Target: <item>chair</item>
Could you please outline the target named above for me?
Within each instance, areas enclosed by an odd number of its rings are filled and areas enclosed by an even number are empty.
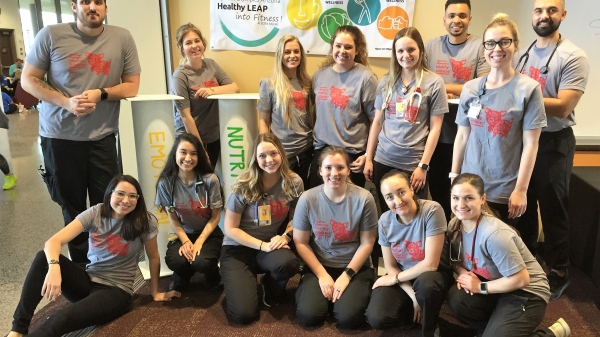
[[[37,109],[37,106],[39,102],[39,100],[35,97],[24,90],[21,86],[20,80],[17,84],[15,92],[14,99],[13,99],[16,103],[21,104],[26,108],[28,109],[34,107]]]

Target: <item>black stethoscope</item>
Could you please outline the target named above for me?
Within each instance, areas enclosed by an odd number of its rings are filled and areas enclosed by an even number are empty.
[[[515,67],[515,71],[523,61],[523,63],[520,70],[519,71],[521,74],[523,70],[526,65],[527,65],[529,57],[529,53],[531,49],[536,44],[537,40],[530,45],[524,54],[520,57],[518,62],[516,66]],[[546,63],[541,69],[540,67],[540,73],[543,74],[547,74],[549,71],[549,64],[552,59],[552,58],[562,41],[562,37],[559,33],[559,38],[555,46],[555,47]]]
[[[205,185],[203,179],[197,176],[195,184],[195,190],[198,201],[200,208],[204,209],[208,208],[208,192],[204,186]],[[166,206],[167,211],[171,213],[175,213],[176,209],[174,195],[175,185],[178,178],[176,177],[172,182],[170,198],[170,206]],[[201,194],[200,190],[204,190],[205,199],[207,204],[203,204],[199,194]]]
[[[450,235],[450,242],[453,242],[456,238],[456,232],[460,232],[460,238],[458,251],[455,258],[453,258],[452,253],[452,244],[450,244],[449,251],[449,257],[451,262],[462,262],[462,232],[463,234],[462,227],[462,222],[460,222],[457,227],[457,228],[452,231]],[[475,230],[472,241],[471,257],[471,261],[465,261],[466,265],[465,266],[469,271],[477,268],[474,262],[474,251],[479,224],[481,219],[482,215],[480,215],[476,223]]]

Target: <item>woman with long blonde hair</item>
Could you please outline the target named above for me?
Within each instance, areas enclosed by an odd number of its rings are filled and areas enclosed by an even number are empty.
[[[259,135],[270,131],[281,140],[287,155],[290,168],[302,178],[305,186],[308,185],[309,168],[312,160],[313,146],[314,107],[310,100],[311,80],[306,70],[306,54],[302,45],[295,35],[285,35],[279,40],[275,56],[275,62],[272,75],[262,79],[260,83],[260,100],[256,108],[260,112],[259,129]]]

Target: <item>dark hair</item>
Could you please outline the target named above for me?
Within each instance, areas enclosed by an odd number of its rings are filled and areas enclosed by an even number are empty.
[[[418,195],[415,193],[410,183],[410,178],[407,173],[404,172],[396,169],[394,169],[384,174],[385,175],[381,178],[379,187],[380,193],[384,194],[381,191],[381,186],[383,185],[384,181],[392,177],[397,176],[406,181],[410,189],[413,190],[413,199],[417,207],[417,213],[418,213],[420,209],[420,205],[418,201],[419,199]],[[383,208],[383,205],[379,205],[382,206]]]
[[[109,183],[104,193],[103,202],[101,209],[101,216],[104,218],[112,218],[112,209],[110,203],[112,192],[120,182],[127,182],[134,186],[139,197],[135,208],[123,218],[123,222],[120,232],[120,236],[127,241],[132,241],[145,234],[150,230],[149,220],[156,217],[147,211],[146,205],[141,187],[136,179],[129,175],[118,174]]]
[[[181,142],[189,142],[194,146],[197,152],[197,156],[198,160],[196,165],[193,169],[197,177],[198,176],[202,176],[214,172],[205,150],[200,141],[197,137],[189,133],[184,132],[176,138],[168,155],[166,163],[158,178],[156,185],[157,190],[159,183],[162,179],[166,184],[171,183],[178,179],[179,167],[176,162],[177,149]],[[160,211],[164,211],[164,205],[159,205],[157,206]]]
[[[356,50],[356,55],[354,61],[363,65],[369,67],[368,58],[368,52],[366,39],[364,35],[360,29],[354,26],[347,25],[343,25],[338,27],[334,33],[330,41],[330,50],[324,61],[323,61],[319,67],[324,67],[333,65],[335,62],[332,55],[333,48],[335,40],[338,34],[342,33],[346,33],[352,35],[354,42]]]
[[[484,183],[481,177],[475,174],[467,173],[462,173],[457,176],[454,180],[451,185],[451,189],[456,185],[467,183],[474,187],[477,191],[477,192],[481,197],[485,195]],[[492,210],[486,202],[482,205],[482,209],[494,217],[498,217],[495,211]]]
[[[447,0],[445,4],[445,12],[449,6],[449,5],[454,4],[466,4],[468,7],[470,11],[471,9],[471,5],[470,0]]]
[[[318,159],[318,171],[321,168],[323,160],[328,156],[332,156],[337,154],[341,155],[344,159],[349,170],[350,170],[350,158],[348,154],[344,148],[339,146],[326,146],[328,147],[324,148],[320,155]],[[346,179],[346,183],[348,183],[352,184],[352,181],[350,179],[350,174],[349,174]]]

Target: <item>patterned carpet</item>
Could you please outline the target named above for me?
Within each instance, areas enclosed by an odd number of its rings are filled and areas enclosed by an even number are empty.
[[[409,330],[392,329],[384,331],[374,330],[367,326],[360,330],[346,331],[339,329],[336,323],[330,320],[321,327],[310,329],[299,326],[296,319],[293,301],[293,294],[299,279],[298,275],[288,283],[289,301],[275,308],[262,307],[259,321],[246,326],[235,325],[227,319],[225,312],[225,298],[223,292],[211,292],[205,289],[202,275],[198,275],[192,279],[193,288],[183,293],[182,297],[164,303],[153,302],[149,295],[149,285],[144,283],[134,296],[134,309],[129,313],[107,325],[67,335],[71,337],[85,336],[102,337],[141,336],[297,336],[310,334],[312,336],[340,336],[344,335],[365,336],[386,336],[413,337],[420,336],[420,329],[416,328]],[[562,316],[569,324],[572,330],[572,336],[600,336],[600,291],[594,286],[589,278],[576,268],[571,268],[572,284],[560,299],[549,304],[544,320],[540,326],[548,326]],[[444,306],[441,315],[440,327],[442,336],[473,336],[476,332],[466,328],[453,317],[447,306]],[[36,314],[32,323],[32,332],[48,316],[69,303],[62,298],[45,307]],[[163,278],[160,285],[165,289],[170,282],[169,278]]]

